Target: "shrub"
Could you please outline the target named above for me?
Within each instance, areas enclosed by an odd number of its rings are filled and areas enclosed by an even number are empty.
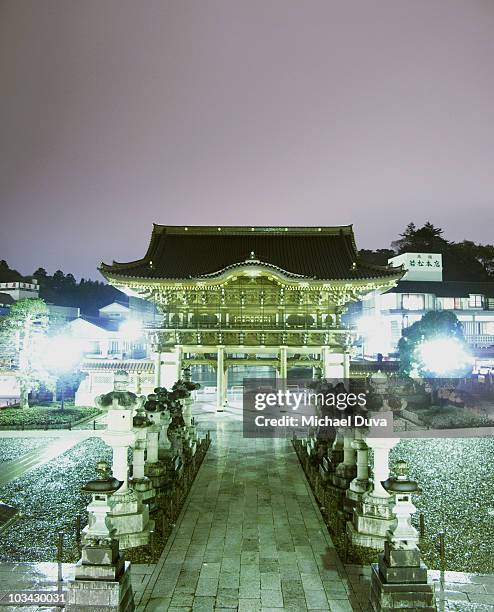
[[[38,426],[41,428],[47,425],[67,425],[88,417],[98,416],[102,412],[95,407],[82,407],[66,406],[63,411],[58,407],[49,407],[36,405],[28,408],[8,408],[0,411],[0,426],[25,427],[33,427]]]

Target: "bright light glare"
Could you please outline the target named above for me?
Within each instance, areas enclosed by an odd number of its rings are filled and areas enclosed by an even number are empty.
[[[63,335],[59,335],[46,339],[43,349],[43,360],[46,366],[50,370],[63,371],[67,372],[75,368],[82,357],[83,351],[82,343],[77,339],[70,336]]]
[[[427,341],[419,345],[418,350],[418,357],[424,369],[439,375],[446,375],[466,369],[472,364],[472,357],[464,348],[458,340],[454,338],[439,338]]]
[[[365,353],[368,355],[374,355],[378,353],[386,354],[393,350],[393,346],[389,322],[382,317],[376,316],[365,316],[360,319],[357,324],[358,330],[360,334],[364,339],[365,345]]]
[[[126,341],[135,341],[142,337],[142,323],[138,320],[132,319],[122,323],[119,328],[120,332]]]

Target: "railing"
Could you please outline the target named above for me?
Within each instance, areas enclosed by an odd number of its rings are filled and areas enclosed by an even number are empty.
[[[494,346],[494,335],[480,335],[474,334],[476,335],[465,335],[465,339],[468,344],[476,348],[489,347]]]
[[[391,361],[385,361],[381,362],[371,362],[367,363],[353,362],[350,363],[350,375],[365,375],[375,373],[379,371],[390,373],[397,372],[399,369],[399,363]]]
[[[214,331],[231,333],[252,332],[279,333],[284,332],[304,332],[309,331],[313,333],[324,333],[328,332],[335,333],[346,333],[354,331],[343,326],[338,327],[314,325],[303,325],[297,326],[265,324],[261,323],[242,323],[241,325],[215,324],[198,326],[193,324],[176,326],[170,325],[165,325],[161,327],[146,327],[146,331],[152,331],[161,332],[165,331],[170,332],[197,332],[197,333]]]

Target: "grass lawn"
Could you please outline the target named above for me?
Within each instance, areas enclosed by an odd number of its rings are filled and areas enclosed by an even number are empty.
[[[45,405],[35,405],[23,409],[12,407],[0,409],[0,427],[4,428],[8,427],[21,428],[23,427],[33,429],[47,426],[61,426],[71,424],[84,418],[95,417],[102,413],[99,409],[92,407],[76,407],[69,403],[66,403],[62,411],[58,403],[47,406]]]

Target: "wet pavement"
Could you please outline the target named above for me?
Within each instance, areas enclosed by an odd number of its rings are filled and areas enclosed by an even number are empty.
[[[244,439],[241,430],[241,412],[238,405],[216,414],[208,404],[197,404],[194,410],[200,432],[211,431],[212,443],[164,552],[156,565],[132,565],[131,574],[137,612],[167,611],[221,611],[258,612],[321,610],[336,612],[362,611],[366,609],[370,576],[370,567],[342,566],[290,442],[282,439],[266,440]],[[494,576],[451,572],[432,572],[428,574],[435,583],[439,610],[443,612],[494,612]],[[57,563],[1,563],[0,568],[0,592],[41,589],[56,591],[61,587],[57,580]],[[51,612],[62,608],[46,606],[0,606],[0,611]],[[73,574],[73,564],[63,564],[63,589]]]
[[[9,600],[10,595],[26,593],[31,595],[37,592],[42,592],[49,597],[51,593],[60,599],[68,587],[68,581],[74,577],[74,564],[62,564],[62,582],[58,582],[58,564],[54,563],[0,563],[0,612],[60,612],[64,607],[47,605],[42,606],[34,605],[4,605],[4,602]],[[132,568],[131,580],[134,594],[136,598],[140,598],[155,565],[135,564]]]
[[[429,570],[428,575],[429,581],[434,583],[436,594],[436,604],[438,612],[494,612],[494,575],[484,575],[459,572],[442,572]],[[347,565],[345,569],[349,579],[349,584],[357,600],[361,603],[364,611],[370,587],[370,567]]]
[[[283,439],[243,439],[238,407],[222,413],[204,412],[198,419],[199,427],[211,430],[212,443],[174,531],[138,603],[138,611],[184,610],[235,610],[250,612],[282,609],[297,612],[312,610],[351,611],[348,582],[290,441]]]

